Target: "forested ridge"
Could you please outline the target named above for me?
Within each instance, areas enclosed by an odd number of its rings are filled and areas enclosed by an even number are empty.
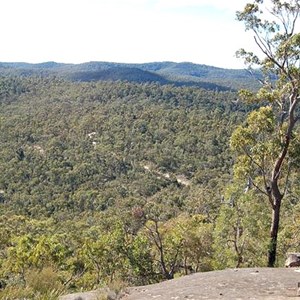
[[[104,81],[117,81],[119,80],[140,83],[150,82],[164,84],[172,84],[178,86],[195,86],[206,89],[223,91],[236,90],[247,87],[253,89],[258,88],[257,79],[262,77],[262,73],[257,70],[250,72],[244,69],[224,69],[205,65],[195,64],[187,62],[178,63],[172,62],[156,62],[135,64],[125,63],[101,62],[93,61],[91,62],[76,64],[68,64],[52,62],[47,62],[34,64],[26,63],[16,63],[0,62],[0,75],[9,76],[57,76],[74,81],[88,82],[101,80]]]
[[[246,180],[233,181],[233,154],[229,147],[230,136],[237,125],[244,122],[246,114],[253,110],[258,104],[240,102],[235,92],[206,90],[193,87],[119,81],[75,82],[53,76],[5,77],[0,78],[0,224],[0,297],[4,299],[27,297],[34,299],[55,299],[59,294],[82,289],[87,290],[119,282],[129,285],[147,284],[190,273],[239,266],[258,266],[266,263],[264,236],[269,228],[268,208],[260,196],[253,189],[245,193]],[[296,199],[299,192],[296,184],[290,193],[286,213],[291,216],[283,223],[281,234],[282,241],[278,263],[282,263],[286,250],[292,250],[298,240],[297,222],[298,208]],[[293,182],[298,182],[299,178],[294,173]]]

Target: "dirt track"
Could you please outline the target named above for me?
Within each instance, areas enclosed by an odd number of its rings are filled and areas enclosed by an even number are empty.
[[[198,273],[153,285],[139,287],[129,288],[128,293],[121,298],[123,300],[151,300],[155,299],[162,300],[224,299],[228,300],[239,299],[300,299],[297,295],[298,285],[300,281],[300,270],[293,268],[288,269],[284,268],[252,268],[248,269],[229,269],[221,271]],[[96,298],[83,294],[70,295],[61,298],[61,300],[74,300],[79,296],[84,300],[94,300]]]

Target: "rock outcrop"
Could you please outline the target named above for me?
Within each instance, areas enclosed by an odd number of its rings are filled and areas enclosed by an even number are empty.
[[[287,253],[287,258],[285,262],[285,267],[299,267],[300,265],[300,253],[289,253],[288,255]]]

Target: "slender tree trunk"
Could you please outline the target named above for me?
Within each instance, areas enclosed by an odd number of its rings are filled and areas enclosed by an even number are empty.
[[[268,253],[268,267],[273,267],[275,266],[277,250],[277,241],[279,228],[280,218],[280,213],[281,199],[282,197],[278,198],[280,199],[275,199],[274,204],[272,211],[272,220],[270,234],[270,241]]]

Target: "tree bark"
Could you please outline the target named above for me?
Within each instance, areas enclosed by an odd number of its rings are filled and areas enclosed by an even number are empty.
[[[285,137],[283,148],[274,166],[273,173],[272,171],[271,190],[267,192],[269,193],[269,197],[273,198],[272,213],[272,220],[270,234],[270,241],[268,253],[268,267],[273,267],[275,266],[277,250],[277,240],[279,228],[280,218],[280,212],[281,202],[284,195],[280,191],[278,183],[284,161],[286,158],[290,144],[292,134],[296,121],[294,114],[295,108],[298,100],[296,91],[290,96],[291,102],[289,113],[289,121],[288,126]]]
[[[274,205],[272,209],[272,220],[270,234],[270,240],[268,254],[268,267],[273,267],[275,266],[277,250],[277,241],[279,228],[280,218],[280,213],[281,199],[282,197],[279,198],[274,200]]]

